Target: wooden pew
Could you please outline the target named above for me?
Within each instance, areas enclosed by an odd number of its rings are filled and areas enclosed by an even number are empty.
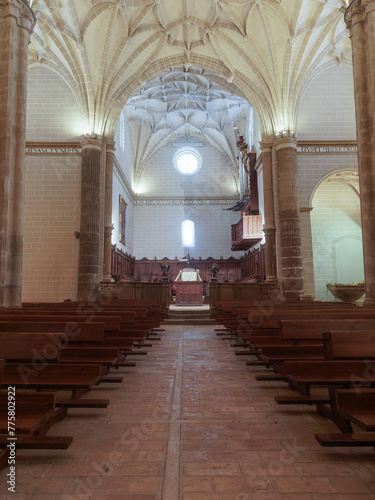
[[[56,399],[56,392],[40,392],[21,390],[16,390],[14,399],[15,411],[14,430],[15,434],[44,435],[50,428],[55,423],[63,419],[67,414],[67,407],[55,407]],[[3,389],[0,392],[0,434],[8,434],[8,421],[7,417],[8,403],[8,391]]]
[[[15,426],[11,425],[11,431],[15,433],[12,437],[17,438],[16,445],[17,449],[21,448],[42,449],[64,449],[68,448],[72,441],[72,436],[45,436],[45,432],[56,422],[65,417],[67,409],[63,407],[59,408],[55,408],[55,393],[39,393],[28,391],[17,391],[13,400],[9,400],[15,405]],[[1,389],[0,392],[0,469],[10,464],[8,460],[10,457],[9,438],[10,436],[8,422],[9,399],[13,394],[7,390]],[[2,380],[2,374],[6,365],[5,360],[0,360],[0,387]]]
[[[148,351],[143,351],[138,348],[136,352],[132,350],[137,339],[115,331],[107,332],[108,335],[113,335],[113,337],[107,336],[104,330],[105,323],[96,323],[88,322],[80,323],[76,322],[76,318],[66,317],[60,317],[64,322],[56,322],[51,323],[42,320],[34,321],[21,321],[22,316],[19,321],[16,319],[9,323],[0,321],[0,332],[4,330],[8,331],[29,332],[31,331],[48,333],[64,331],[66,335],[66,341],[63,348],[69,352],[64,352],[61,362],[100,362],[116,368],[124,367],[135,366],[135,362],[124,361],[123,358],[132,355],[146,355]],[[95,348],[102,351],[102,358],[92,359],[87,358],[89,353],[86,349],[88,347]],[[104,381],[121,382],[122,379],[112,377],[110,381],[107,377]],[[109,317],[111,325],[115,324],[116,317]],[[79,347],[84,350],[80,353],[72,350]],[[110,352],[110,349],[116,349],[119,351],[116,358],[114,351]],[[136,346],[141,348],[141,343]],[[112,359],[108,358],[112,353]]]
[[[350,359],[371,359],[375,360],[375,330],[359,330],[354,332],[352,331],[335,331],[337,330],[323,332],[323,338],[325,353],[325,358],[329,360]]]
[[[92,400],[80,399],[83,394],[91,389],[101,381],[103,377],[103,367],[98,364],[62,364],[48,363],[39,365],[34,363],[6,363],[3,373],[2,382],[3,387],[15,386],[18,389],[57,390],[69,390],[72,394],[72,398],[58,400],[56,404],[60,405],[76,407],[104,407],[108,405],[108,400]]]
[[[375,313],[370,311],[362,311],[357,309],[352,312],[347,310],[341,312],[329,310],[302,311],[292,314],[285,314],[264,319],[265,318],[258,317],[255,321],[251,322],[244,318],[233,318],[231,322],[224,322],[224,326],[229,329],[232,335],[236,336],[239,340],[246,341],[253,335],[266,330],[275,332],[280,329],[281,321],[286,320],[296,320],[301,321],[305,320],[328,319],[367,319],[371,319],[375,322]]]
[[[6,332],[0,330],[0,345],[2,345],[2,354],[7,361],[18,362],[32,360],[37,354],[47,362],[68,363],[94,363],[109,367],[122,361],[119,349],[111,346],[107,347],[102,344],[92,347],[73,347],[67,342],[61,350],[64,334],[59,335],[60,324],[53,328],[54,323],[45,323],[37,324],[26,322],[24,323],[13,323],[4,325],[4,330],[6,326],[12,331]],[[38,333],[33,333],[34,329]],[[57,336],[52,334],[57,332]],[[58,359],[54,358],[58,355]]]
[[[324,345],[326,358],[330,360],[361,359],[368,363],[363,379],[361,376],[358,380],[353,376],[353,382],[355,389],[342,390],[330,389],[331,407],[342,419],[347,421],[350,434],[317,434],[316,438],[322,446],[375,446],[375,389],[369,389],[362,386],[370,378],[370,374],[375,372],[375,331],[366,331],[354,333],[342,331],[324,332]],[[350,423],[354,423],[367,433],[352,433]]]
[[[330,409],[318,402],[317,407],[318,412],[323,416],[331,418],[336,424],[342,432],[351,432],[348,422],[339,414],[332,398],[332,389],[368,386],[375,386],[375,370],[371,371],[368,370],[369,360],[327,360],[323,361],[284,361],[283,365],[290,387],[295,389],[302,395],[310,395],[310,388],[313,386],[327,386],[330,392]]]
[[[0,322],[9,321],[9,322],[24,321],[53,322],[66,321],[70,323],[80,323],[84,322],[90,324],[94,322],[103,322],[106,334],[112,333],[116,335],[126,337],[137,343],[143,343],[150,329],[150,325],[144,326],[135,322],[134,313],[129,319],[128,314],[121,314],[117,311],[110,311],[98,313],[93,316],[83,316],[72,311],[68,310],[48,310],[47,314],[40,309],[30,311],[7,311],[7,315],[0,311]]]
[[[275,331],[274,336],[278,333],[283,340],[295,341],[296,346],[300,340],[323,340],[323,332],[330,330],[337,330],[358,331],[371,329],[375,327],[375,319],[363,317],[354,318],[350,317],[328,318],[323,319],[319,318],[292,320],[281,320],[279,324],[279,330]],[[254,336],[258,336],[262,335],[261,330],[258,330]],[[251,345],[251,335],[249,338]]]
[[[72,390],[72,398],[59,399],[56,404],[60,406],[81,407],[106,407],[110,401],[103,399],[79,399],[82,394],[100,382],[113,381],[122,381],[122,378],[117,377],[113,380],[107,377],[108,367],[103,363],[93,363],[94,359],[86,358],[85,363],[61,363],[64,351],[60,348],[63,335],[59,334],[31,333],[4,333],[0,334],[0,342],[2,354],[7,362],[3,371],[3,385],[8,386],[14,385],[21,388],[51,389],[56,390],[65,388]]]
[[[326,320],[319,319],[315,320],[284,320],[280,321],[280,328],[276,334],[272,335],[268,333],[261,335],[261,331],[257,331],[255,335],[249,338],[250,351],[243,351],[244,354],[255,354],[261,362],[257,363],[248,362],[249,366],[262,363],[268,365],[277,362],[279,363],[284,359],[324,359],[323,346],[323,333],[325,329],[330,328],[346,329],[354,331],[372,327],[374,322],[370,319],[360,319],[356,320],[350,319],[328,319]],[[308,345],[311,349],[311,355],[308,354]],[[305,358],[301,355],[306,352]],[[261,374],[257,377],[260,381]],[[277,348],[284,346],[281,350]],[[286,355],[289,351],[290,356]],[[258,352],[262,352],[263,356]]]
[[[147,336],[155,333],[154,329],[159,327],[161,321],[168,315],[161,311],[161,307],[160,303],[145,300],[131,301],[110,300],[108,304],[104,302],[92,303],[71,302],[69,301],[61,303],[43,303],[23,304],[22,309],[16,308],[11,310],[12,313],[19,314],[33,314],[36,312],[40,314],[68,314],[82,316],[87,316],[93,320],[97,321],[102,315],[121,315],[122,330],[127,331],[133,331],[139,335],[142,333]]]
[[[301,328],[301,332],[300,336],[304,335],[305,339],[314,339],[321,344],[324,353],[323,357],[327,360],[363,360],[371,356],[375,356],[374,348],[375,344],[375,335],[367,331],[356,330],[358,328],[370,327],[366,319],[359,322],[343,322],[348,325],[356,329],[343,332],[338,331],[330,332],[323,332],[308,328]],[[284,396],[275,398],[278,404],[311,403],[311,398],[299,398]],[[285,338],[288,340],[296,340],[296,331],[294,327],[288,332],[287,327],[285,330]],[[282,362],[273,367],[280,373],[282,377],[286,377],[285,366]],[[314,403],[318,404],[320,402],[314,397]],[[327,402],[327,398],[324,398],[321,403]],[[335,324],[338,328],[342,322]],[[285,356],[285,360],[293,358]],[[314,358],[319,360],[322,356]],[[263,361],[267,360],[266,356]],[[300,360],[304,360],[301,356]],[[309,360],[306,356],[305,360]]]

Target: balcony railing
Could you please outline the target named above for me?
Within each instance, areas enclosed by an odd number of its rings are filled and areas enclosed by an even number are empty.
[[[252,216],[243,216],[238,223],[231,226],[232,234],[232,251],[241,250],[247,250],[262,240],[264,235],[262,230],[263,224],[261,215],[254,215]]]

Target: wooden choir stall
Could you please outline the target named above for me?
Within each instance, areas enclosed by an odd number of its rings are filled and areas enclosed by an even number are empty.
[[[174,283],[174,288],[176,296],[176,305],[181,306],[202,306],[203,283],[198,270],[191,268],[183,268],[178,274]]]

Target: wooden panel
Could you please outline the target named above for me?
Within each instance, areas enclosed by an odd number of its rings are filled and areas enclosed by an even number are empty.
[[[176,292],[176,305],[202,305],[203,283],[201,282],[175,282],[173,286]]]
[[[229,281],[233,282],[241,280],[241,260],[236,258],[222,259],[217,259],[210,258],[206,259],[190,259],[190,268],[198,269],[202,281],[210,282],[211,278],[210,268],[215,261],[219,267],[219,272],[218,277],[219,281]],[[162,276],[160,265],[164,260],[170,265],[169,276],[169,280],[174,282],[180,270],[188,266],[186,262],[166,258],[162,260],[152,260],[144,259],[135,261],[135,267],[134,276],[137,281],[160,281]]]
[[[112,277],[116,276],[121,275],[126,279],[134,279],[134,271],[135,259],[126,253],[124,253],[121,249],[117,249],[116,245],[113,245],[111,255],[111,273]]]
[[[219,266],[218,281],[223,282],[236,282],[245,281],[252,276],[256,274],[265,277],[265,271],[264,254],[265,246],[260,244],[260,247],[247,253],[244,257],[239,258],[217,259],[210,258],[206,259],[196,259],[192,258],[190,261],[190,267],[199,270],[200,276],[204,282],[211,282],[211,277],[210,269],[215,261]],[[180,270],[187,266],[187,262],[165,258],[161,260],[150,260],[145,258],[141,260],[136,260],[113,245],[112,250],[112,276],[122,275],[126,281],[157,282],[161,281],[162,275],[160,264],[165,261],[170,265],[169,276],[169,280],[174,282]]]

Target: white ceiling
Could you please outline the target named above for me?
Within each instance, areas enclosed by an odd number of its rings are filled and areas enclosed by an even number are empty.
[[[31,6],[38,18],[29,49],[29,64],[41,64],[59,73],[71,87],[81,108],[85,121],[85,132],[113,136],[120,113],[127,102],[125,113],[130,121],[147,124],[149,132],[140,137],[147,157],[147,148],[161,148],[172,140],[203,140],[232,161],[236,154],[233,125],[243,129],[251,109],[246,101],[253,106],[264,138],[285,130],[294,130],[299,101],[306,87],[319,72],[332,65],[351,61],[351,47],[343,16],[343,10],[349,3],[345,0],[31,0]]]
[[[180,145],[206,144],[215,149],[220,155],[225,165],[232,168],[235,176],[238,172],[236,140],[235,126],[245,134],[245,128],[252,113],[252,108],[244,98],[236,95],[224,87],[230,87],[223,78],[211,71],[186,65],[163,71],[161,75],[149,81],[134,93],[125,106],[124,115],[131,131],[132,144],[137,146],[137,154],[133,156],[136,181],[139,181],[145,166],[165,147]]]

